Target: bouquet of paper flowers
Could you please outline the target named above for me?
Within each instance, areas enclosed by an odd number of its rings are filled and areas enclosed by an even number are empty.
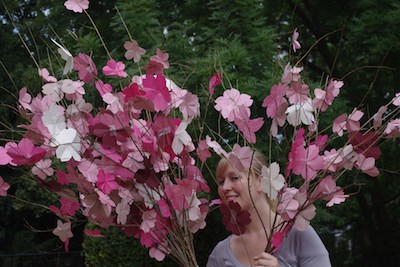
[[[196,95],[180,87],[163,75],[163,70],[169,68],[168,55],[159,48],[142,70],[147,74],[130,77],[123,62],[114,60],[110,55],[100,74],[92,57],[82,52],[74,56],[62,45],[55,41],[60,55],[66,62],[63,75],[76,70],[79,80],[59,79],[50,75],[47,69],[38,69],[44,83],[39,94],[32,97],[24,87],[19,91],[19,110],[26,123],[18,126],[25,130],[22,139],[9,142],[0,148],[0,165],[28,166],[36,177],[38,184],[59,196],[59,205],[49,207],[59,218],[53,233],[63,241],[67,251],[74,217],[79,210],[91,222],[101,227],[118,226],[129,236],[140,239],[141,244],[149,249],[149,255],[161,261],[168,254],[182,266],[197,266],[193,243],[193,234],[205,227],[205,219],[209,211],[209,187],[197,164],[206,161],[211,155],[210,149],[220,157],[225,157],[239,170],[248,169],[251,163],[257,133],[268,120],[270,137],[277,142],[290,142],[291,147],[284,175],[277,161],[262,168],[262,188],[271,200],[277,201],[277,213],[284,221],[272,227],[267,251],[276,250],[291,227],[304,229],[315,215],[314,202],[320,199],[328,200],[327,207],[343,202],[349,196],[335,183],[346,171],[355,168],[371,176],[380,174],[374,162],[380,155],[378,144],[382,139],[400,137],[400,121],[399,117],[400,93],[361,126],[364,113],[357,109],[336,118],[329,129],[319,129],[320,118],[340,93],[343,82],[333,79],[328,80],[324,86],[311,90],[301,77],[302,67],[287,65],[284,69],[281,83],[273,86],[262,104],[266,112],[266,118],[251,118],[252,97],[234,88],[227,88],[215,101],[215,108],[242,139],[245,145],[218,144],[217,138],[208,136],[196,140],[187,132],[196,131],[192,121],[200,115],[200,102]],[[139,62],[145,51],[134,39],[124,43],[126,59]],[[67,0],[64,5],[75,12],[86,12],[89,1]],[[96,88],[103,101],[97,105],[84,97],[89,88]],[[221,83],[222,74],[215,74],[208,85],[211,102],[214,95],[214,88]],[[10,185],[0,177],[0,195],[5,196]],[[300,48],[297,30],[293,36],[293,52]],[[345,145],[336,148],[331,142],[338,137],[345,139]],[[235,215],[240,214],[240,206],[224,209]],[[230,229],[234,232],[239,227],[237,219],[232,219]]]

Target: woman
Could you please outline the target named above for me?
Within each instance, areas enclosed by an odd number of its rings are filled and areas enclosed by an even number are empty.
[[[294,228],[291,229],[276,253],[274,255],[264,252],[267,245],[267,236],[264,229],[270,229],[276,216],[274,212],[276,204],[269,200],[266,195],[261,189],[261,170],[263,165],[267,167],[267,162],[261,153],[257,151],[254,154],[250,170],[239,172],[228,163],[227,159],[221,159],[217,167],[218,191],[220,197],[226,205],[230,200],[238,203],[242,209],[249,212],[252,220],[245,228],[244,234],[238,235],[232,235],[218,243],[210,255],[208,260],[207,267],[238,267],[259,266],[282,267],[331,267],[328,253],[324,245],[319,237],[310,225],[306,231],[299,231]]]

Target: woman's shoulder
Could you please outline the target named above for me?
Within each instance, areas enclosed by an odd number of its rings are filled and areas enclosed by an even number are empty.
[[[296,246],[298,253],[303,255],[316,254],[324,254],[328,255],[328,252],[320,237],[312,226],[308,226],[305,230],[299,230],[293,227],[290,231],[287,237],[289,242]]]

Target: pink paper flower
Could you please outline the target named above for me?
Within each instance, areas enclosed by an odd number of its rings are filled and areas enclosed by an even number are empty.
[[[324,165],[324,162],[322,158],[319,154],[319,148],[315,145],[310,145],[307,149],[301,146],[297,148],[295,156],[293,160],[293,173],[300,175],[307,181],[314,179],[316,175],[317,171],[323,169]]]
[[[239,204],[235,202],[231,201],[226,205],[224,204],[219,207],[221,213],[223,217],[222,222],[229,231],[236,235],[240,235],[244,233],[245,231],[245,226],[251,222],[250,216],[249,212],[245,210],[241,210],[241,208]]]
[[[156,55],[150,57],[150,61],[152,61],[158,63],[162,65],[163,69],[168,69],[170,65],[169,66],[168,58],[169,60],[169,55],[168,53],[164,53],[160,50],[162,49],[157,48],[156,51]]]
[[[107,61],[107,64],[108,65],[104,66],[102,70],[104,75],[109,76],[115,76],[122,77],[124,78],[128,76],[126,72],[124,71],[125,67],[125,64],[121,62],[117,62],[113,59],[111,59]]]
[[[137,41],[136,40],[132,40],[132,42],[128,41],[125,42],[124,47],[127,51],[125,53],[125,58],[129,60],[133,59],[135,63],[139,62],[142,55],[144,55],[146,52],[147,51],[139,46]]]
[[[290,87],[288,88],[286,92],[286,96],[288,97],[290,103],[292,104],[303,103],[307,101],[308,97],[309,89],[308,85],[304,84],[299,80],[299,81],[292,83]]]
[[[292,47],[294,52],[296,52],[299,48],[300,50],[301,46],[298,40],[299,34],[297,31],[297,28],[296,28],[293,33],[292,38]]]
[[[60,200],[61,206],[60,208],[61,214],[65,216],[65,215],[74,216],[76,212],[80,207],[80,206],[79,202],[75,201],[65,198],[61,198]]]
[[[269,95],[263,100],[262,107],[266,108],[266,115],[270,118],[274,118],[277,114],[278,109],[282,104],[286,103],[286,99],[284,97],[289,89],[289,87],[285,84],[278,84],[271,87],[270,95]]]
[[[88,9],[89,5],[89,0],[67,0],[64,4],[65,7],[69,10],[71,10],[75,12],[76,13],[81,13],[85,10]]]
[[[250,117],[250,111],[249,107],[252,105],[253,101],[250,96],[246,94],[242,94],[236,89],[233,88],[228,90],[224,91],[223,96],[218,97],[215,101],[216,105],[215,104],[215,109],[220,112],[222,116],[230,122],[232,122],[237,118]]]
[[[7,196],[7,191],[10,187],[10,186],[7,182],[6,183],[0,175],[0,196]]]
[[[12,163],[16,164],[17,165],[32,165],[41,160],[45,156],[46,152],[47,151],[40,147],[35,147],[33,143],[30,139],[26,138],[24,138],[17,144],[19,145],[11,143],[7,150],[7,154],[12,158]]]
[[[209,82],[209,91],[210,95],[213,95],[214,93],[214,88],[219,85],[221,84],[221,82],[222,74],[217,73],[215,74],[214,74],[211,78]]]
[[[79,78],[85,82],[85,83],[94,82],[96,77],[98,73],[96,66],[91,57],[83,53],[79,53],[74,59],[73,67],[78,73]]]

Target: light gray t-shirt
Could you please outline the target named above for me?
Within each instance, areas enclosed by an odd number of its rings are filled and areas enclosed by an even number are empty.
[[[331,265],[328,252],[318,235],[310,225],[305,231],[300,231],[293,228],[290,231],[288,235],[284,240],[278,250],[274,255],[278,260],[281,267],[331,267]],[[242,264],[236,259],[230,246],[230,238],[233,236],[230,236],[218,243],[210,255],[208,260],[207,267],[249,267]]]

